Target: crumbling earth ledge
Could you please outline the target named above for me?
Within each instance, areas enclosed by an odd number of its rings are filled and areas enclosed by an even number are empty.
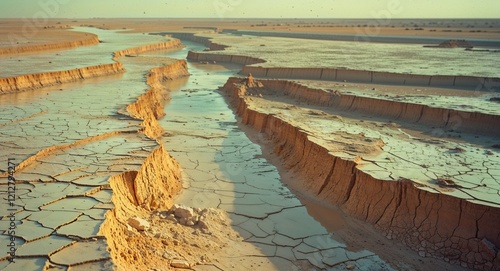
[[[186,60],[178,60],[168,65],[161,67],[151,69],[150,73],[146,77],[146,82],[150,87],[145,93],[138,97],[137,101],[127,106],[126,110],[132,117],[143,120],[141,131],[147,136],[152,139],[157,139],[165,132],[159,124],[157,120],[163,117],[165,114],[163,110],[165,103],[168,99],[167,95],[165,95],[161,83],[166,81],[188,76],[189,76]]]
[[[500,127],[490,124],[495,123],[500,123],[500,116],[491,114],[436,107],[428,105],[379,99],[375,98],[358,96],[351,94],[332,93],[319,89],[311,88],[298,83],[285,80],[259,80],[266,87],[272,89],[281,89],[284,95],[310,103],[321,106],[333,107],[348,111],[354,111],[366,114],[379,116],[406,122],[422,124],[429,127],[439,127],[443,129],[452,129],[458,131],[491,136],[500,136]]]
[[[101,226],[99,234],[105,235],[113,262],[118,270],[136,270],[131,268],[134,266],[147,266],[151,256],[146,254],[151,250],[141,248],[140,242],[130,242],[128,219],[135,216],[139,216],[146,217],[149,210],[155,210],[159,208],[168,209],[173,205],[173,197],[181,190],[180,175],[180,167],[174,159],[167,153],[162,145],[150,154],[143,164],[139,172],[126,172],[113,176],[108,180],[113,191],[112,200],[115,208],[107,213],[105,221]]]
[[[112,59],[118,62],[106,64],[85,67],[69,70],[39,73],[35,74],[29,74],[3,78],[0,78],[0,94],[12,93],[52,86],[92,78],[122,73],[126,71],[123,64],[117,61],[119,57],[125,56],[131,54],[138,54],[155,50],[176,49],[182,49],[183,45],[177,38],[169,41],[141,46],[115,52]],[[168,66],[159,69],[169,69],[169,71],[164,70],[173,74],[169,77],[183,76],[183,74],[176,75],[176,72],[181,71],[182,74],[182,70],[175,67],[168,68]],[[14,46],[13,48],[1,49],[0,50],[21,50]],[[59,45],[65,48],[63,43],[53,47],[56,49],[60,49]],[[98,39],[95,35],[97,42],[83,45],[90,45],[98,43]],[[49,50],[41,45],[41,50]],[[82,46],[77,41],[75,46]]]
[[[91,37],[85,39],[74,41],[65,42],[61,42],[49,44],[32,45],[24,46],[15,46],[3,48],[0,48],[0,55],[20,54],[23,53],[40,52],[50,50],[57,50],[74,48],[82,46],[86,46],[95,45],[99,43],[99,39],[97,35],[85,33]]]
[[[128,55],[134,55],[152,51],[159,50],[181,49],[184,46],[181,41],[177,39],[174,39],[169,41],[158,43],[140,46],[123,50],[118,51],[113,53],[113,60],[115,60],[119,58],[120,57]]]
[[[287,122],[275,115],[266,114],[248,104],[249,98],[245,96],[247,88],[244,84],[238,84],[242,79],[230,79],[223,88],[232,102],[233,108],[241,118],[241,122],[267,135],[275,144],[275,153],[285,163],[286,167],[304,180],[302,189],[329,203],[342,207],[347,213],[374,225],[390,239],[397,239],[418,252],[423,256],[442,258],[448,262],[479,270],[498,270],[500,266],[500,233],[497,228],[500,223],[500,209],[490,206],[473,203],[456,197],[430,192],[420,185],[410,180],[388,181],[379,180],[357,168],[357,162],[332,155],[329,150],[312,140],[306,131]],[[285,81],[280,81],[284,88]]]
[[[80,80],[121,73],[125,72],[125,69],[121,63],[113,63],[109,64],[105,64],[74,69],[70,70],[30,74],[4,78],[0,78],[0,94],[12,93],[35,89],[72,82]]]

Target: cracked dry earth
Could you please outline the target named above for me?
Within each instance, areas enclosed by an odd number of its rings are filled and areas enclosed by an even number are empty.
[[[499,152],[493,147],[498,139],[493,136],[480,136],[451,129],[433,128],[400,122],[359,113],[354,110],[350,111],[321,106],[298,99],[289,99],[284,95],[268,89],[257,90],[248,100],[253,107],[269,114],[274,115],[297,127],[301,127],[313,136],[335,156],[357,161],[358,168],[378,179],[393,181],[403,178],[410,179],[422,185],[422,189],[450,195],[472,202],[499,207],[500,185],[500,170],[496,167],[500,162]],[[460,125],[456,118],[456,127]],[[310,80],[303,84],[311,84]]]
[[[320,269],[343,270],[357,268],[363,270],[393,270],[390,266],[374,253],[363,249],[353,250],[348,249],[347,245],[334,239],[326,229],[309,215],[305,206],[281,182],[276,168],[264,159],[259,146],[251,142],[239,128],[234,116],[228,108],[222,96],[214,92],[219,82],[199,84],[200,75],[206,73],[190,68],[192,75],[188,84],[184,86],[183,91],[172,93],[172,102],[167,108],[167,117],[163,120],[172,135],[164,139],[166,148],[172,147],[171,153],[183,166],[185,176],[184,189],[177,202],[191,206],[220,208],[228,212],[232,226],[245,242],[252,244],[261,251],[261,255],[244,254],[258,263],[262,261],[270,261],[278,270],[299,270]],[[221,76],[213,73],[211,78],[218,77],[225,81],[223,72]],[[239,262],[235,258],[236,266],[228,269],[238,268]],[[182,109],[187,107],[192,109],[188,112]],[[210,102],[210,107],[202,106]],[[243,266],[245,270],[253,266]]]
[[[119,113],[147,88],[144,76],[154,65],[141,63],[127,63],[127,73],[122,76],[112,76],[0,96],[0,138],[1,161],[7,167],[8,157],[17,165],[14,173],[16,193],[13,201],[7,194],[8,172],[4,171],[0,178],[2,207],[0,224],[2,228],[2,246],[5,250],[0,259],[0,270],[112,270],[115,265],[112,261],[107,242],[100,230],[107,212],[115,208],[111,201],[112,192],[108,180],[111,176],[125,172],[138,170],[147,156],[158,146],[157,142],[138,132],[141,122]],[[123,41],[132,41],[127,46],[137,45],[138,35],[125,38],[111,31],[106,37],[109,43],[94,50],[93,61],[110,61],[113,51],[124,47]],[[88,64],[84,58],[73,59],[72,50],[60,54],[61,62],[83,65]],[[31,57],[35,57],[35,62],[48,56],[44,53],[32,55],[22,55],[23,61],[29,62]],[[15,263],[9,263],[8,245],[17,249]],[[5,230],[12,227],[12,220],[15,224],[15,231]],[[79,48],[78,52],[92,50],[87,48]],[[157,42],[163,38],[154,37]],[[166,64],[172,60],[165,59]],[[147,42],[152,39],[141,40]]]
[[[15,264],[9,264],[7,257],[0,258],[0,269],[5,270],[165,270],[177,269],[217,270],[464,270],[459,266],[431,258],[424,258],[396,241],[389,240],[367,223],[351,218],[341,211],[288,187],[297,188],[290,179],[280,162],[270,153],[273,148],[267,140],[239,124],[224,96],[216,90],[241,68],[229,65],[204,65],[189,62],[188,67],[191,77],[168,82],[162,87],[172,90],[170,103],[165,107],[166,117],[157,122],[167,133],[156,141],[137,131],[142,126],[152,125],[120,113],[147,89],[145,74],[153,68],[173,62],[166,58],[185,59],[188,50],[202,51],[202,45],[185,41],[186,50],[148,53],[134,58],[120,58],[128,72],[120,76],[115,76],[20,93],[0,96],[0,138],[1,162],[7,166],[7,157],[20,164],[15,173],[17,194],[14,206],[7,206],[7,200],[1,201],[2,211],[15,209],[17,258]],[[402,167],[417,168],[416,164],[401,158],[418,148],[429,148],[436,157],[444,150],[450,151],[443,163],[464,162],[463,168],[469,168],[461,150],[479,155],[479,151],[464,143],[430,142],[415,139],[399,127],[376,120],[367,119],[361,124],[358,119],[322,108],[312,107],[290,100],[276,99],[266,91],[251,96],[256,106],[269,113],[277,115],[318,136],[318,141],[326,142],[337,154],[350,159],[361,156],[360,165],[378,177],[390,181],[407,173],[396,170]],[[464,180],[458,184],[462,189],[451,189],[448,184],[427,184],[428,188],[470,200],[479,199],[486,203],[493,200],[476,197],[473,190],[491,187],[491,179],[486,178],[483,183],[488,185],[470,188],[470,182]],[[428,166],[415,170],[425,180],[444,174],[455,176],[462,173],[476,174],[476,168],[469,170]],[[164,185],[173,193],[159,199],[145,192],[162,189],[151,185]],[[10,223],[8,214],[1,212],[0,228],[7,229]],[[6,187],[7,179],[5,171],[0,180],[1,186]],[[117,34],[123,42],[122,34],[106,33],[109,42]],[[108,58],[116,48],[112,47],[105,51]],[[3,200],[8,198],[6,189],[1,191]],[[488,169],[488,173],[495,180],[496,173]],[[168,180],[164,184],[151,181]],[[180,196],[174,196],[181,187]]]
[[[134,215],[148,219],[150,227],[143,231],[118,226],[110,232],[120,234],[103,237],[109,229],[103,227],[107,213],[117,207],[109,181],[110,177],[141,170],[143,162],[159,144],[138,132],[141,122],[119,113],[146,89],[144,73],[160,64],[156,61],[146,61],[121,59],[127,71],[123,76],[113,76],[1,96],[1,134],[2,161],[7,165],[7,158],[15,159],[16,198],[12,206],[8,206],[6,189],[2,191],[2,212],[12,209],[12,213],[2,213],[1,229],[9,229],[11,216],[16,222],[13,245],[17,248],[15,263],[9,263],[7,255],[0,258],[0,269],[8,270],[133,270],[185,268],[193,265],[199,270],[262,269],[266,270],[305,267],[333,267],[353,269],[357,265],[383,269],[390,268],[371,251],[345,251],[345,245],[332,240],[328,232],[310,217],[301,203],[279,183],[278,173],[260,157],[248,164],[248,174],[243,175],[239,167],[245,167],[244,162],[258,153],[259,147],[251,143],[237,128],[235,119],[227,106],[220,107],[224,102],[218,94],[218,105],[207,115],[205,124],[218,126],[225,136],[217,136],[219,141],[233,141],[234,149],[208,148],[196,163],[204,164],[191,167],[193,159],[183,160],[174,140],[197,137],[190,134],[191,130],[176,131],[176,127],[165,126],[173,136],[165,138],[166,145],[180,160],[189,181],[184,184],[188,190],[181,200],[197,208],[217,207],[220,211],[208,209],[207,230],[199,225],[185,226],[163,215],[167,210],[152,212],[147,208],[134,208]],[[212,82],[200,93],[210,95],[235,71],[231,70]],[[184,154],[189,157],[198,157],[196,142],[190,142]],[[205,71],[193,68],[200,81],[210,78]],[[215,112],[217,116],[226,115],[231,119],[226,123],[209,115]],[[213,196],[228,195],[215,204],[207,202]],[[2,172],[2,186],[7,187],[8,172]],[[215,143],[212,136],[204,137],[203,145]],[[218,172],[203,175],[203,168],[213,168]],[[258,178],[243,187],[243,180]],[[201,201],[199,192],[205,192],[207,199]],[[186,195],[193,192],[199,194],[188,200]],[[250,200],[241,204],[231,203],[246,198]],[[229,133],[238,132],[230,140],[225,137]],[[110,242],[119,244],[109,251]],[[182,110],[181,116],[194,117]],[[248,141],[242,147],[240,139]],[[229,218],[221,209],[229,211]],[[139,258],[146,262],[137,264]],[[200,123],[193,120],[193,126]],[[241,186],[240,191],[234,185]]]
[[[498,151],[493,148],[496,137],[478,136],[458,131],[446,131],[445,137],[437,136],[430,127],[382,118],[360,110],[318,105],[313,98],[316,92],[299,84],[293,84],[289,87],[271,80],[267,80],[248,86],[251,79],[231,79],[224,89],[236,103],[237,111],[243,118],[243,122],[266,134],[256,140],[271,147],[282,159],[274,159],[276,164],[281,164],[285,182],[298,191],[307,191],[303,197],[316,197],[338,204],[357,217],[372,223],[390,239],[399,239],[422,255],[443,257],[445,261],[466,266],[476,269],[496,270],[498,266],[498,256],[496,248],[487,239],[495,240],[498,233],[495,211],[498,206],[498,176],[495,165],[499,162]],[[328,172],[320,165],[310,164],[310,159],[320,159],[326,165],[326,155],[321,156],[323,147],[329,156],[334,157],[333,166],[353,160],[356,169],[370,177],[358,180],[356,173],[351,177],[356,180],[347,193],[347,199],[342,200],[342,185],[329,183],[332,177],[343,174],[348,178],[350,173],[339,173],[339,169]],[[397,199],[397,195],[373,185],[373,179],[385,182],[399,182],[411,179],[412,186],[431,194],[418,193],[417,203],[412,203],[412,191],[405,191],[402,198]],[[454,198],[477,204],[477,214],[472,214],[472,222],[477,226],[466,229],[468,212],[465,204],[460,203],[458,220],[452,216],[453,203],[446,199],[434,199],[428,206],[432,194],[450,195]],[[410,217],[391,207],[392,200],[400,200],[398,206],[407,206]],[[373,187],[374,201],[359,198],[369,186]],[[287,137],[287,133],[305,133],[306,143],[299,142],[292,137]],[[384,198],[387,194],[394,199],[388,201]],[[393,213],[391,217],[386,221],[386,213]],[[468,248],[463,248],[463,242],[469,242]],[[318,217],[318,221],[327,222],[325,218]],[[424,215],[418,213],[423,209],[427,209]],[[468,231],[468,237],[459,236]],[[295,140],[296,147],[289,148]],[[343,94],[331,93],[332,97]],[[242,86],[240,82],[246,82],[247,86]],[[299,126],[299,132],[292,132]],[[307,144],[314,146],[307,150]],[[446,233],[448,226],[452,233]],[[285,129],[292,131],[281,133]]]

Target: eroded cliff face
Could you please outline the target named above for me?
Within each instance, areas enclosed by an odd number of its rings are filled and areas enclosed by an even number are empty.
[[[99,233],[106,237],[113,262],[118,270],[135,270],[134,266],[147,266],[151,256],[144,254],[150,250],[143,248],[144,242],[135,242],[129,241],[135,238],[140,238],[140,236],[133,237],[134,235],[128,225],[128,219],[135,217],[141,217],[145,218],[149,216],[149,212],[153,210],[167,210],[173,205],[173,197],[181,190],[180,173],[180,168],[176,161],[167,153],[162,144],[146,158],[146,159],[138,172],[126,172],[113,176],[108,180],[113,191],[112,200],[115,208],[107,213],[105,222],[101,226]]]
[[[51,50],[55,50],[68,49],[83,46],[95,45],[99,43],[98,36],[93,34],[87,34],[89,37],[85,39],[77,41],[56,43],[52,44],[45,44],[25,46],[20,46],[4,48],[0,48],[0,55],[17,54],[26,53],[39,52]]]
[[[188,59],[195,61],[209,61],[226,62],[245,65],[239,74],[246,75],[250,73],[257,77],[292,79],[343,81],[363,83],[386,84],[439,87],[448,86],[468,88],[472,88],[476,90],[486,89],[488,90],[500,88],[500,78],[467,76],[453,76],[406,74],[399,73],[357,70],[329,68],[303,68],[281,67],[263,67],[253,65],[268,62],[262,59],[239,55],[218,54],[199,52],[189,52]]]
[[[165,91],[161,84],[162,82],[179,78],[189,76],[186,60],[180,60],[168,65],[152,69],[145,79],[150,88],[136,100],[137,101],[127,106],[126,110],[132,117],[143,120],[141,132],[150,138],[155,139],[159,138],[164,132],[163,128],[159,124],[157,120],[164,116],[165,114],[163,110],[165,103],[168,99]]]
[[[71,70],[51,72],[23,75],[5,78],[0,78],[0,94],[24,91],[28,90],[35,89],[72,82],[102,76],[122,73],[126,70],[121,63],[113,63],[111,64],[106,64],[75,69]]]
[[[143,120],[141,132],[150,138],[155,139],[159,138],[164,132],[157,120],[165,115],[163,110],[165,103],[169,98],[162,86],[162,82],[179,78],[189,76],[186,60],[180,60],[168,65],[151,69],[146,76],[146,82],[150,87],[147,91],[138,98],[136,102],[128,105],[126,110],[132,117]],[[120,51],[114,53],[115,61],[118,57],[132,54],[137,54],[149,51],[167,49],[183,48],[183,44],[178,40],[173,40],[167,42],[142,46]]]
[[[349,94],[342,94],[337,92],[331,93],[324,90],[311,88],[294,82],[283,80],[260,80],[264,87],[298,100],[315,105],[332,107],[347,111],[350,111],[379,116],[411,123],[417,123],[431,127],[435,127],[492,136],[500,136],[500,127],[492,127],[491,123],[500,123],[500,116],[476,112],[459,111],[453,109],[439,108],[421,104],[416,104],[356,96]],[[239,79],[229,79],[228,85],[237,83]]]
[[[222,62],[238,64],[243,65],[248,65],[262,63],[266,62],[265,60],[239,55],[216,54],[202,53],[190,51],[188,54],[187,59],[192,61],[205,62],[205,61],[210,62]]]
[[[434,87],[451,86],[457,87],[472,88],[476,90],[487,89],[492,89],[500,87],[500,78],[465,76],[453,76],[406,74],[386,72],[340,69],[330,68],[291,68],[267,67],[245,66],[240,73],[244,75],[251,73],[257,77],[292,79],[305,79],[318,80],[343,81],[364,83],[385,84],[410,85],[419,86],[430,86]]]
[[[334,156],[329,150],[313,139],[308,132],[285,121],[278,116],[259,111],[258,107],[250,106],[251,97],[246,96],[248,89],[239,79],[230,79],[223,89],[229,96],[238,115],[242,117],[242,122],[265,134],[274,142],[276,155],[283,161],[287,170],[295,173],[302,181],[297,189],[308,192],[326,202],[340,206],[349,214],[373,224],[389,238],[400,240],[423,256],[430,256],[444,259],[449,262],[480,270],[498,270],[500,266],[500,233],[497,228],[500,223],[500,212],[498,208],[478,204],[447,195],[430,192],[420,185],[410,180],[386,181],[377,179],[359,169],[355,160]],[[304,87],[283,81],[263,81],[264,86],[279,89],[299,99],[328,105],[343,96],[332,94],[328,98],[317,90],[308,90]]]
[[[173,63],[160,67],[152,69],[147,76],[147,84],[154,87],[161,86],[162,82],[173,80],[180,78],[189,76],[190,74],[188,70],[187,63],[185,60],[178,60]]]
[[[172,36],[173,37],[180,39],[184,39],[195,42],[204,44],[210,51],[214,51],[225,50],[223,49],[230,47],[225,45],[215,43],[209,38],[198,36],[196,34],[192,33],[173,33]]]
[[[129,219],[137,217],[143,219],[148,219],[153,211],[160,210],[169,210],[173,204],[173,199],[182,188],[180,179],[181,171],[180,167],[176,160],[167,153],[161,142],[159,147],[150,154],[143,163],[139,171],[126,172],[113,176],[108,180],[113,191],[112,199],[114,209],[106,213],[106,219],[98,232],[106,237],[112,260],[118,270],[139,270],[152,264],[151,260],[155,258],[155,264],[162,264],[157,255],[150,255],[157,251],[149,248],[147,238],[139,234],[131,228]],[[133,103],[127,106],[126,110],[132,117],[143,120],[139,131],[152,139],[158,139],[165,132],[157,120],[165,115],[163,108],[167,99],[166,91],[160,84],[164,81],[174,79],[189,75],[186,61],[177,61],[169,65],[151,69],[150,73],[146,75],[146,81],[150,88]]]
[[[179,49],[183,47],[183,45],[180,40],[175,39],[170,41],[152,44],[136,47],[114,52],[113,57],[114,61],[115,60],[120,57],[128,55],[134,55],[143,53],[151,51],[160,50]]]

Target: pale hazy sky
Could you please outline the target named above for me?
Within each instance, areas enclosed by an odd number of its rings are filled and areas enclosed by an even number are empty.
[[[25,18],[80,18],[103,17],[134,17],[138,18],[153,17],[169,18],[180,17],[196,18],[194,17],[237,18],[241,17],[250,18],[369,18],[394,18],[500,18],[500,0],[143,0],[0,0],[0,18],[10,17]]]

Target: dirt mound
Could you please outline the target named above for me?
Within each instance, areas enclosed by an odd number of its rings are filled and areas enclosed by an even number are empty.
[[[465,40],[449,40],[443,42],[438,45],[439,48],[473,48],[473,47],[470,43]]]
[[[245,79],[241,82],[248,88],[262,88],[263,86],[264,85],[260,82],[255,80],[251,73],[249,73],[246,79]]]
[[[473,47],[470,43],[465,40],[449,40],[442,42],[438,45],[434,46],[435,45],[427,45],[423,47],[432,48],[461,48],[472,49]]]

